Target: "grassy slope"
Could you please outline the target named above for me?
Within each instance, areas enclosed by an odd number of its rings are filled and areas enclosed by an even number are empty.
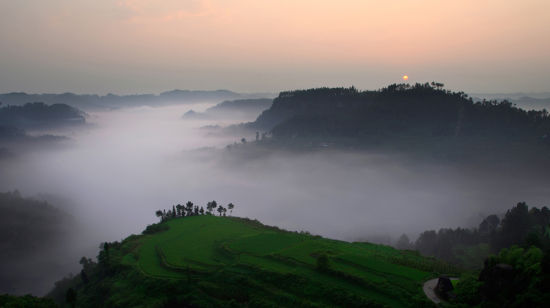
[[[207,216],[195,216],[167,221],[170,230],[150,235],[130,237],[122,243],[119,256],[121,263],[139,270],[149,280],[161,279],[196,284],[201,293],[223,300],[232,299],[250,304],[251,292],[268,301],[290,305],[329,305],[349,303],[374,303],[391,306],[414,306],[423,301],[422,282],[434,276],[434,272],[450,271],[445,265],[432,259],[422,257],[412,252],[401,251],[385,246],[363,243],[351,243],[285,231],[262,225],[257,222],[238,218]],[[249,292],[244,295],[231,295],[227,285],[220,285],[220,281],[211,277],[230,277],[238,280],[242,278],[243,287]],[[316,257],[323,253],[329,257],[329,269],[324,271],[316,269]],[[345,298],[333,301],[335,296],[328,292],[345,293]],[[116,284],[122,289],[128,284],[119,280]]]

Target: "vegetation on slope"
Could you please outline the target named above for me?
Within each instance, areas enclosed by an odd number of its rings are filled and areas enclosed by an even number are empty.
[[[42,294],[48,291],[54,278],[68,270],[63,268],[60,256],[65,253],[67,242],[76,228],[74,220],[71,216],[46,202],[23,197],[16,191],[14,192],[0,193],[0,294],[6,292],[13,294],[19,294],[23,292],[33,292],[33,294]]]
[[[53,308],[58,307],[52,299],[42,298],[35,297],[30,295],[20,296],[16,296],[4,294],[5,295],[0,295],[0,307],[5,308],[21,308],[25,307],[40,308]]]
[[[206,214],[167,219],[153,227],[149,226],[147,234],[130,236],[121,242],[105,243],[96,263],[89,259],[82,258],[83,269],[80,275],[60,281],[51,295],[62,305],[68,306],[66,295],[74,293],[74,304],[79,307],[110,307],[249,306],[413,306],[431,305],[422,292],[422,282],[438,273],[457,271],[448,265],[431,258],[423,257],[412,251],[400,251],[390,247],[365,243],[351,243],[327,239],[305,233],[290,232],[263,225],[256,221],[233,217],[222,217]]]
[[[502,219],[493,214],[486,217],[480,224],[478,228],[458,228],[454,229],[444,228],[437,231],[433,230],[428,230],[422,233],[414,243],[410,243],[407,236],[403,235],[395,246],[401,249],[414,249],[425,255],[431,256],[468,268],[481,268],[485,259],[491,254],[497,254],[502,249],[517,245],[535,246],[541,249],[550,249],[550,210],[546,207],[539,208],[535,207],[530,207],[522,201],[506,212]]]
[[[524,247],[514,246],[502,250],[496,255],[490,257],[486,260],[482,271],[465,274],[463,278],[457,283],[455,291],[456,297],[444,306],[453,307],[547,307],[550,300],[550,249],[543,250],[535,246],[524,245]]]

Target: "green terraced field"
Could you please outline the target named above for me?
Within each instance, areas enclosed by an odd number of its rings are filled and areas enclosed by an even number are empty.
[[[245,292],[261,294],[262,298],[304,306],[313,305],[330,306],[349,303],[376,304],[395,307],[427,305],[422,290],[422,283],[440,273],[447,273],[453,270],[442,262],[423,257],[414,252],[397,250],[387,246],[364,243],[353,243],[328,239],[307,234],[286,231],[263,225],[256,221],[239,218],[204,215],[173,219],[163,223],[169,226],[168,230],[148,235],[133,236],[120,243],[120,262],[137,269],[149,279],[153,279],[192,282],[205,294],[216,297],[227,291],[220,284],[220,277],[230,277],[242,281]],[[317,258],[322,255],[328,257],[328,267],[319,268]],[[247,293],[246,298],[250,299],[251,295]]]

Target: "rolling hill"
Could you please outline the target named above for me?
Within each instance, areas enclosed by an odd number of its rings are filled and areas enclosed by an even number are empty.
[[[150,226],[143,235],[133,235],[120,242],[105,244],[98,257],[98,263],[83,258],[81,275],[58,282],[55,290],[51,294],[63,307],[67,290],[76,291],[76,307],[95,307],[99,306],[124,307],[284,306],[385,306],[398,307],[430,305],[422,292],[422,282],[440,273],[456,271],[446,264],[431,258],[422,257],[415,252],[397,250],[387,246],[364,243],[352,243],[328,239],[302,232],[291,232],[263,225],[257,221],[242,218],[202,215],[174,219]]]
[[[238,100],[224,101],[214,106],[209,108],[203,112],[196,112],[193,110],[186,112],[183,116],[183,118],[196,119],[212,119],[235,118],[256,118],[263,111],[267,109],[271,106],[273,100],[269,98],[260,98],[258,99],[242,99]]]
[[[82,125],[86,123],[86,114],[80,110],[65,104],[57,104],[49,105],[39,102],[30,103],[20,106],[8,106],[0,108],[0,124],[6,126],[11,126],[23,129],[35,129],[54,128],[66,126],[71,126]]]

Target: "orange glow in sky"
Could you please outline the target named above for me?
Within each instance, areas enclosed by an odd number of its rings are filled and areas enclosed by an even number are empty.
[[[402,79],[405,81],[407,81],[409,79],[408,75],[403,75]]]
[[[452,1],[430,0],[339,0],[232,0],[104,0],[52,1],[0,1],[0,38],[2,45],[0,56],[0,91],[63,91],[131,93],[149,91],[156,92],[176,88],[212,89],[227,88],[239,91],[271,91],[318,86],[356,86],[360,88],[375,88],[389,84],[404,69],[418,81],[440,81],[453,88],[468,91],[547,91],[550,87],[546,74],[550,69],[550,0],[470,0]]]

